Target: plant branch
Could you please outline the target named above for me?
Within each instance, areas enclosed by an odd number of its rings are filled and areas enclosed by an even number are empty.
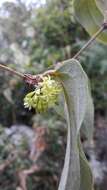
[[[26,74],[21,73],[17,71],[2,64],[0,64],[0,69],[2,69],[9,72],[13,75],[16,75],[22,78],[23,80],[24,78],[26,82],[30,84],[36,83],[34,82],[37,80],[36,76],[33,77],[32,75],[30,76]],[[96,38],[106,29],[107,29],[107,22],[105,22],[100,28],[92,37],[80,50],[76,53],[74,57],[73,56],[73,59],[78,59],[78,58],[82,52],[90,46],[93,41],[95,41]],[[70,59],[66,60],[69,61],[72,59],[72,58]]]
[[[11,68],[6,66],[2,64],[0,64],[0,69],[2,69],[9,72],[13,75],[16,75],[22,78],[25,78],[24,74],[20,73],[20,72],[13,70],[15,69],[11,69]]]
[[[104,23],[100,28],[92,37],[85,45],[81,48],[73,58],[76,59],[79,57],[82,52],[90,46],[90,43],[91,45],[94,40],[95,42],[95,40],[106,28]]]

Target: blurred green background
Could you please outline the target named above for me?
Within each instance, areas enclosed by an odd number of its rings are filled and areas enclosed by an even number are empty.
[[[23,128],[23,131],[30,130],[28,133],[32,133],[36,136],[35,144],[38,143],[38,138],[41,139],[39,145],[36,145],[40,154],[39,160],[39,164],[42,168],[40,172],[32,172],[30,177],[25,180],[29,190],[57,190],[59,178],[63,164],[66,141],[66,132],[65,121],[56,114],[52,109],[47,113],[41,116],[32,111],[25,109],[23,105],[23,98],[33,87],[26,84],[20,79],[7,72],[0,70],[0,133],[1,137],[0,148],[0,163],[3,164],[7,158],[15,154],[15,160],[3,169],[0,174],[0,189],[9,190],[14,190],[19,188],[21,181],[19,175],[20,171],[27,168],[28,169],[38,163],[37,160],[29,158],[29,153],[32,149],[28,142],[27,135],[22,131],[17,133],[18,128]],[[83,29],[73,16],[73,11],[72,0],[46,0],[46,2],[29,3],[27,6],[24,1],[18,0],[12,2],[8,1],[1,4],[0,9],[0,63],[8,66],[24,73],[37,74],[42,72],[61,61],[71,58],[85,44],[89,38],[88,34]],[[95,119],[96,128],[102,127],[104,132],[106,126],[107,106],[107,46],[101,44],[97,42],[94,42],[89,49],[85,50],[80,57],[80,61],[90,80],[93,99],[95,107]],[[19,134],[21,141],[15,144],[15,140],[14,134]],[[96,189],[105,190],[102,185],[101,187],[96,185]],[[25,151],[25,155],[22,155],[23,150]],[[42,128],[40,132],[38,128]],[[99,139],[99,135],[97,135],[97,139]],[[30,139],[34,137],[31,136]]]

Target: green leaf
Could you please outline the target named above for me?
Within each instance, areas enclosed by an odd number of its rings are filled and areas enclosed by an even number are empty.
[[[90,91],[89,85],[88,84],[87,98],[87,102],[85,114],[83,122],[81,129],[82,134],[84,134],[90,144],[91,139],[92,140],[94,129],[94,107],[93,102]]]
[[[58,105],[57,103],[54,107],[54,109],[57,113],[59,115],[64,119],[66,118],[65,113],[65,105],[64,98],[64,94],[62,94],[59,96]]]
[[[75,116],[73,102],[71,98],[69,93],[66,92],[69,91],[65,88],[66,84],[65,80],[66,81],[70,82],[69,81],[69,77],[68,76],[68,80],[64,79],[67,77],[63,75],[61,78],[61,82],[63,83],[63,87],[65,96],[66,105],[65,110],[66,108],[66,113],[68,129],[67,144],[65,160],[64,166],[60,182],[58,190],[69,190],[67,189],[74,190],[79,190],[80,184],[80,168],[79,159],[78,148],[76,136],[77,136],[77,130],[75,120]]]
[[[102,13],[103,15],[106,10],[107,12],[107,0],[95,0],[98,7]]]
[[[80,190],[81,180],[81,173],[80,156],[78,144],[78,136],[80,133],[80,129],[86,114],[87,109],[87,97],[90,97],[88,83],[88,79],[82,68],[80,64],[77,60],[72,59],[71,61],[66,61],[62,63],[56,71],[58,78],[58,79],[61,83],[63,87],[66,105],[65,106],[65,112],[67,120],[68,131],[67,142],[67,146],[65,160],[64,166],[59,186],[58,190]],[[89,189],[87,186],[87,190],[92,190],[92,189],[89,185]],[[90,183],[92,182],[89,178]]]
[[[64,84],[67,83],[66,86],[67,89],[70,95],[70,99],[72,99],[73,103],[73,108],[75,112],[75,117],[77,129],[77,131],[79,131],[82,123],[85,116],[86,110],[89,105],[89,98],[91,99],[90,102],[92,101],[91,96],[89,89],[89,83],[88,78],[83,69],[82,68],[82,67],[78,61],[74,59],[70,60],[72,61],[64,61],[62,65],[57,68],[57,72],[60,72],[60,79],[64,80]],[[64,105],[64,101],[62,97],[61,98],[61,103],[59,104],[60,108],[59,107],[59,112],[63,113],[63,109],[62,106]],[[61,112],[60,110],[61,108]]]
[[[87,160],[85,155],[83,151],[82,144],[81,145],[80,137],[78,137],[78,144],[79,150],[80,164],[80,182],[81,180],[80,186],[80,190],[91,190],[89,189],[93,190],[93,180],[92,173]]]
[[[93,135],[94,129],[94,108],[93,101],[91,96],[90,89],[88,84],[86,84],[87,88],[86,93],[85,95],[87,100],[86,103],[86,108],[84,117],[81,129],[82,136],[83,134],[87,139],[89,144],[91,140]],[[59,104],[55,106],[54,107],[55,111],[64,119],[66,119],[65,110],[64,96],[63,95],[59,97]],[[83,82],[87,83],[88,79],[85,81]],[[79,84],[77,79],[77,85],[79,86]],[[78,87],[77,89],[80,90],[80,88]],[[82,92],[82,87],[81,90]],[[78,91],[77,94],[78,96]]]
[[[104,8],[104,4],[99,0],[100,1],[96,0],[97,1],[93,0],[73,0],[74,2],[74,9],[75,15],[80,24],[82,25],[91,36],[97,32],[100,28],[104,22],[104,11],[102,11]],[[105,31],[101,33],[97,38],[100,42],[107,44],[107,31]],[[103,1],[106,2],[106,1],[107,0]],[[99,8],[100,6],[100,10]]]

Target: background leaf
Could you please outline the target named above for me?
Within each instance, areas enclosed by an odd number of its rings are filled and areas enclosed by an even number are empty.
[[[104,11],[107,11],[107,1],[105,0],[95,0],[97,5],[100,10],[101,10],[102,14],[104,14]]]
[[[97,32],[103,23],[104,21],[104,14],[103,16],[102,11],[103,13],[105,12],[100,10],[105,9],[104,8],[104,4],[100,1],[90,0],[87,1],[85,0],[74,0],[74,5],[75,15],[80,24],[82,25],[91,36]],[[103,43],[107,44],[107,31],[105,31],[101,33],[97,39]],[[106,3],[107,4],[105,0],[104,3]],[[99,8],[100,6],[100,9]]]

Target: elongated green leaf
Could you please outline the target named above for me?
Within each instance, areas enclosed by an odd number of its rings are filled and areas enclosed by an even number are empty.
[[[69,93],[67,93],[67,89],[65,88],[66,84],[67,81],[69,81],[69,76],[67,80],[67,78],[67,76],[63,74],[61,78],[61,81],[63,84],[64,91],[66,103],[66,113],[68,129],[67,144],[65,160],[65,162],[61,178],[58,190],[69,190],[67,189],[74,190],[79,190],[80,184],[80,167],[79,158],[77,142],[77,130],[75,120],[75,115],[73,107],[74,107],[74,104],[71,98]]]
[[[70,100],[71,98],[73,103],[72,107],[74,110],[74,115],[77,129],[77,133],[80,129],[80,127],[83,121],[83,117],[84,118],[87,105],[87,101],[88,85],[88,79],[80,64],[77,60],[73,59],[71,60],[73,61],[64,61],[60,67],[58,68],[57,69],[58,72],[60,72],[60,78],[63,82],[64,79],[64,84],[66,88],[66,90],[70,95]]]
[[[90,142],[92,139],[93,134],[94,130],[94,107],[93,102],[90,91],[89,85],[87,83],[87,88],[85,89],[87,89],[85,94],[86,98],[83,100],[87,99],[86,104],[86,109],[82,125],[81,130],[82,135],[84,135],[87,139],[89,143],[90,143]],[[66,119],[65,111],[64,106],[65,108],[64,97],[63,95],[62,95],[59,100],[59,104],[55,106],[54,107],[55,111],[61,116],[62,116],[62,118]],[[79,86],[79,84],[77,80],[77,85]],[[88,79],[85,82],[86,84]],[[80,90],[79,88],[77,89]],[[78,96],[78,93],[77,94]]]
[[[87,103],[86,110],[83,122],[81,129],[82,133],[84,134],[90,144],[91,139],[92,140],[94,129],[94,107],[93,102],[90,91],[90,88],[88,88],[87,99]]]
[[[81,183],[81,173],[80,156],[78,144],[78,136],[80,131],[81,125],[84,119],[87,108],[87,94],[89,89],[88,86],[88,81],[87,77],[78,61],[73,59],[70,61],[65,61],[62,65],[57,68],[58,79],[62,84],[64,91],[66,105],[65,110],[66,115],[67,119],[68,130],[67,145],[65,160],[64,166],[59,186],[58,190],[82,190],[80,189]],[[91,186],[86,190],[92,190]],[[89,179],[90,183],[92,182],[91,179]]]
[[[80,139],[80,137],[78,137],[78,144],[79,150],[80,164],[80,176],[81,180],[79,181],[81,181],[80,186],[80,190],[86,190],[90,189],[93,190],[93,180],[92,173],[87,160],[85,155],[83,151],[82,145]]]
[[[100,10],[104,8],[104,4],[102,5],[100,4],[102,4],[100,0],[98,1],[99,0],[94,1],[96,0],[74,0],[74,7],[75,15],[77,18],[77,19],[82,26],[83,24],[83,26],[91,36],[97,32],[102,25],[104,21],[104,15],[102,14],[105,12]],[[102,32],[97,39],[102,42],[106,44],[107,44],[107,31]],[[98,8],[101,6],[101,9]],[[106,2],[105,0],[104,2]]]
[[[69,93],[67,93],[65,86],[66,86],[65,81],[64,75],[63,74],[63,79],[61,79],[62,83],[64,78],[64,81],[63,86],[64,90],[66,103],[66,113],[68,129],[67,144],[65,160],[65,162],[61,178],[58,190],[67,190],[69,189],[74,190],[79,190],[80,184],[80,170],[79,157],[77,143],[77,138],[76,140],[77,135],[77,131],[75,121],[75,115],[74,111],[73,106],[74,105],[72,101]]]
[[[64,98],[64,94],[62,94],[59,98],[58,104],[54,106],[54,109],[57,113],[59,115],[64,119],[66,118],[65,111],[65,105]]]

